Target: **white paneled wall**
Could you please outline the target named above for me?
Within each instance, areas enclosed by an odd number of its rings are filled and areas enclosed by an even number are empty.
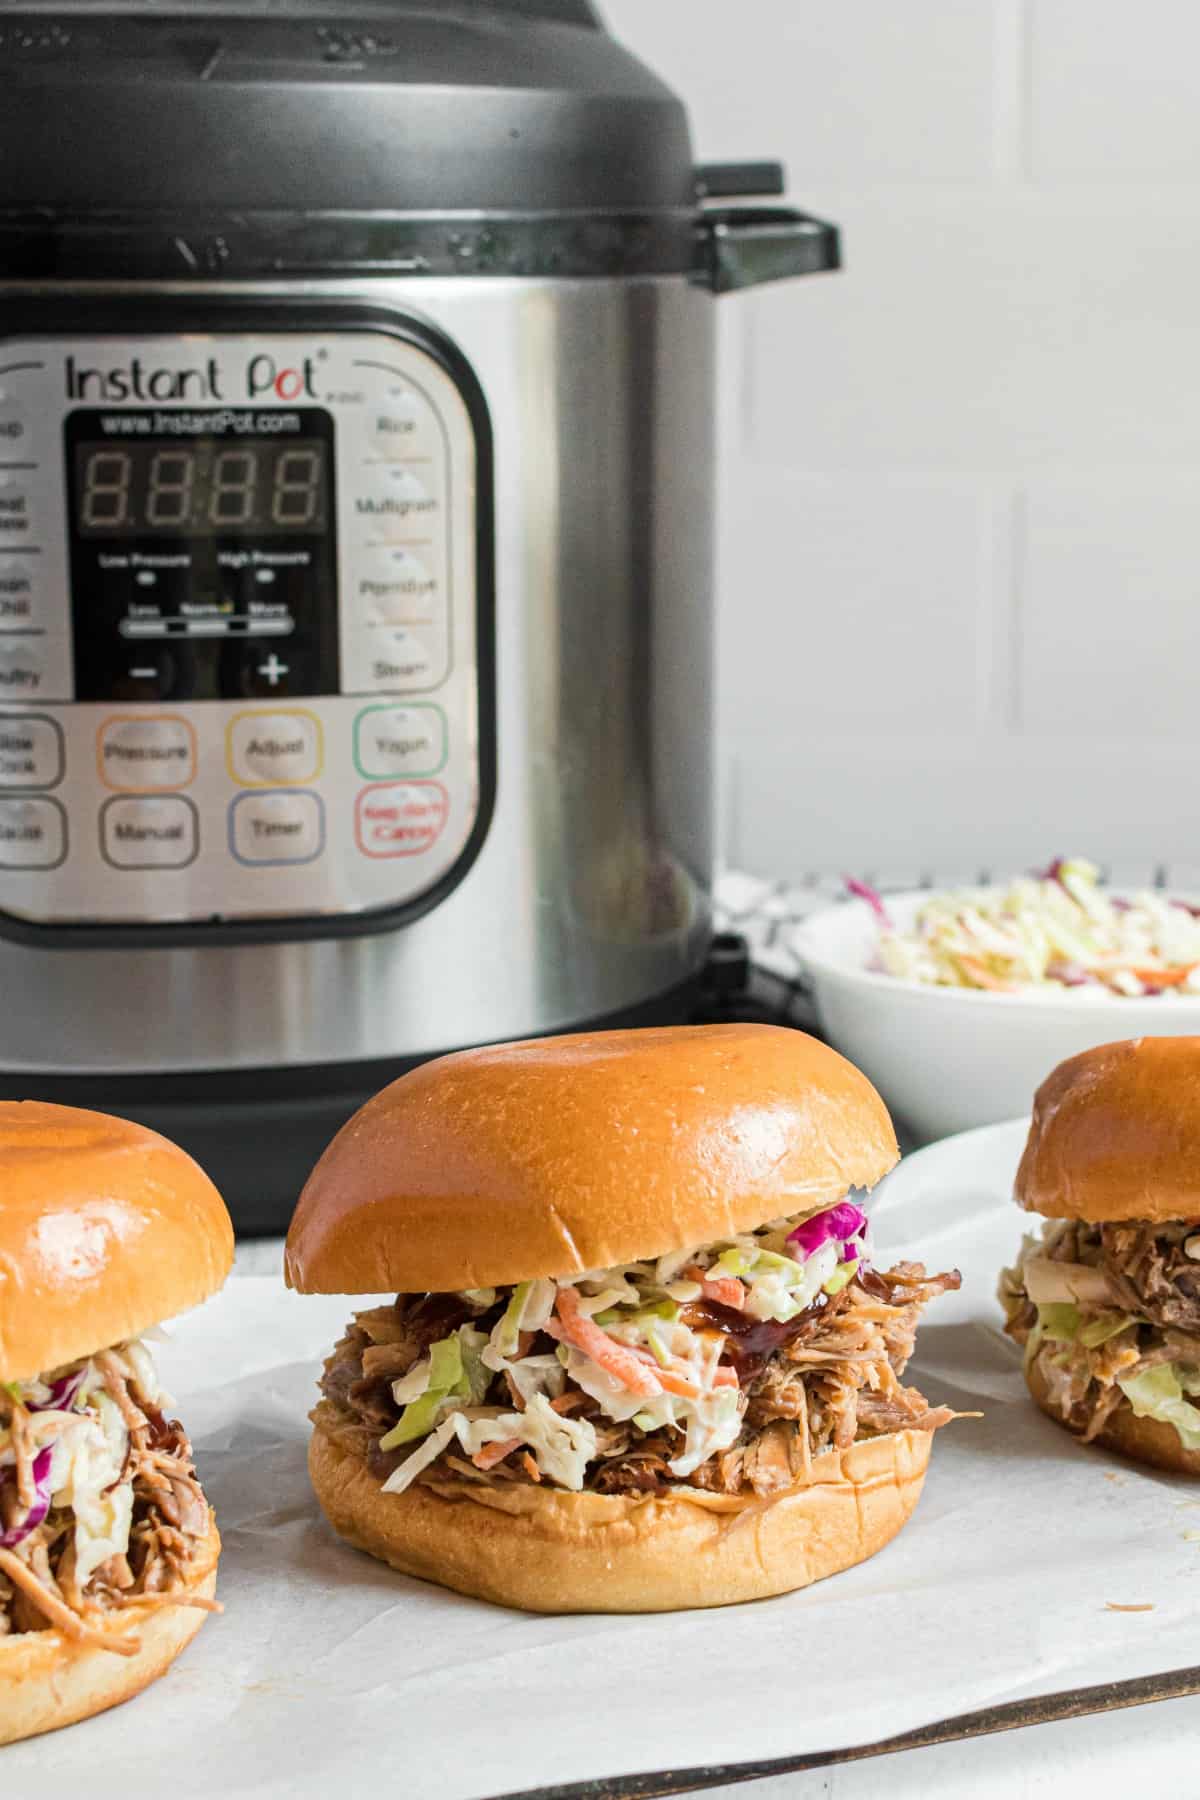
[[[731,861],[794,879],[833,868],[971,871],[1078,849],[1117,864],[1200,863],[1194,752],[1200,744],[1200,15],[1195,0],[708,0],[601,0],[611,27],[686,96],[702,158],[783,158],[795,202],[843,226],[846,271],[722,301],[722,439],[719,582],[720,718]]]

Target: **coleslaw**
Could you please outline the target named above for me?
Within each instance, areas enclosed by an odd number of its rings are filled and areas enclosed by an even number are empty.
[[[885,900],[861,881],[847,881],[848,889],[871,906],[879,922],[879,937],[871,966],[879,972],[922,984],[1006,993],[1043,989],[1072,989],[1117,997],[1200,996],[1200,908],[1164,893],[1144,891],[1125,899],[1103,889],[1096,866],[1080,858],[1059,858],[1044,872],[1015,880],[1006,887],[955,890],[932,895],[918,910],[911,930],[898,929],[888,914]]]

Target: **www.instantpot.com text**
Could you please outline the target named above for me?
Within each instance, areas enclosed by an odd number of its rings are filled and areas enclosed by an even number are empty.
[[[160,435],[165,433],[183,436],[195,435],[294,434],[302,430],[302,416],[296,412],[278,412],[262,413],[249,410],[226,409],[213,412],[171,412],[104,414],[99,422],[105,435]]]

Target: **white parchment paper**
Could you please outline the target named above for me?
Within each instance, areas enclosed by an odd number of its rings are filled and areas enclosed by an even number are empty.
[[[337,1543],[314,1509],[304,1465],[316,1367],[351,1309],[342,1298],[295,1298],[272,1279],[245,1277],[176,1328],[161,1357],[225,1538],[220,1593],[226,1605],[167,1676],[137,1701],[82,1726],[0,1752],[3,1792],[127,1800],[130,1793],[191,1796],[397,1794],[408,1800],[466,1800],[599,1776],[801,1754],[870,1741],[987,1704],[1200,1663],[1200,1486],[1138,1470],[1076,1444],[1032,1408],[992,1298],[996,1271],[1017,1247],[1023,1218],[1006,1198],[1023,1131],[1006,1125],[920,1153],[881,1192],[875,1212],[878,1249],[964,1268],[964,1292],[936,1301],[919,1337],[914,1376],[932,1400],[987,1413],[939,1434],[922,1504],[901,1537],[869,1563],[792,1597],[718,1611],[659,1616],[541,1618],[503,1611],[408,1580]],[[1151,1606],[1148,1612],[1112,1612],[1108,1604]]]

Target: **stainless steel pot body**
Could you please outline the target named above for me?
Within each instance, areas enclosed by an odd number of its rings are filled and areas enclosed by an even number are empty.
[[[713,427],[712,297],[684,278],[538,280],[471,277],[258,285],[255,298],[356,299],[394,308],[439,329],[470,363],[488,404],[495,450],[495,807],[479,855],[447,897],[412,923],[364,936],[276,940],[163,948],[150,924],[127,948],[53,948],[0,941],[0,1065],[10,1073],[101,1074],[292,1067],[419,1056],[462,1044],[534,1034],[620,1011],[666,992],[695,972],[707,945],[713,845],[710,703]],[[79,299],[147,297],[148,288],[90,284],[75,291]],[[195,283],[178,290],[197,301],[234,290]],[[69,816],[75,803],[70,772],[57,796]],[[0,296],[37,300],[37,289],[5,287]]]

